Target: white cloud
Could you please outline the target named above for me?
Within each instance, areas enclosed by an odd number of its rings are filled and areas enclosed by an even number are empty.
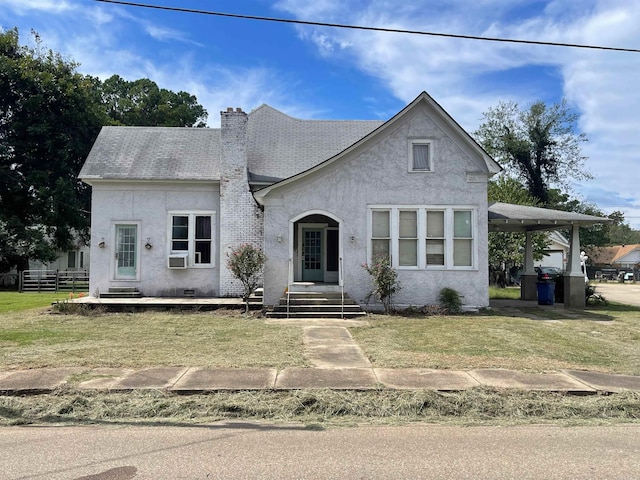
[[[18,15],[25,15],[34,11],[52,13],[57,14],[76,9],[75,3],[64,0],[3,0],[4,8],[10,9]]]
[[[557,69],[561,83],[560,89],[580,114],[579,126],[591,140],[583,150],[590,158],[586,166],[595,174],[598,187],[612,198],[625,198],[626,211],[635,228],[640,228],[640,198],[638,170],[640,93],[636,79],[640,77],[638,54],[512,44],[336,29],[300,27],[302,38],[314,42],[325,56],[343,59],[350,56],[360,69],[382,81],[397,98],[407,102],[425,89],[467,129],[475,129],[483,112],[501,100],[513,100],[524,105],[538,98],[518,84],[485,83],[484,74],[507,78],[511,69],[533,66],[545,66]],[[333,21],[339,17],[342,23],[447,33],[609,46],[636,47],[640,42],[637,20],[640,16],[640,3],[624,0],[550,1],[542,8],[539,2],[522,0],[516,3],[491,0],[472,2],[461,0],[433,2],[417,0],[397,8],[382,0],[374,0],[359,8],[347,8],[354,3],[340,0],[318,2],[280,1],[277,6],[301,19],[319,21]],[[582,186],[586,194],[593,189],[588,184]]]

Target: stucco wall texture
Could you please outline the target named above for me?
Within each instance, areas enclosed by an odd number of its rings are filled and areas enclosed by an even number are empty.
[[[146,296],[182,296],[185,290],[194,290],[197,296],[219,296],[219,269],[217,254],[219,247],[218,239],[214,236],[213,256],[215,263],[213,267],[178,269],[167,269],[167,258],[169,254],[170,228],[169,212],[176,211],[184,212],[207,211],[216,212],[215,232],[219,232],[219,186],[212,182],[175,184],[170,182],[110,183],[95,183],[92,190],[91,247],[92,266],[90,274],[90,294],[96,296],[112,287],[136,287]],[[125,280],[115,280],[115,228],[116,224],[136,224],[138,228],[138,257],[136,279]],[[147,241],[153,246],[149,249],[145,248]],[[104,240],[104,247],[98,246]]]
[[[268,260],[265,269],[265,305],[275,304],[288,284],[288,260],[294,258],[291,234],[292,219],[298,218],[306,212],[324,211],[340,220],[339,240],[344,264],[344,289],[351,297],[362,304],[372,288],[371,278],[362,265],[368,261],[367,212],[370,205],[415,206],[462,206],[474,209],[475,255],[474,269],[461,270],[398,270],[398,278],[402,287],[393,300],[396,305],[426,305],[438,303],[438,294],[443,287],[452,287],[463,296],[463,304],[479,308],[488,304],[487,237],[487,168],[484,161],[475,150],[443,121],[433,115],[427,107],[421,106],[340,159],[297,181],[271,191],[265,199],[264,246]],[[409,139],[427,139],[432,141],[434,172],[408,173]],[[282,235],[282,242],[277,241],[278,235]]]

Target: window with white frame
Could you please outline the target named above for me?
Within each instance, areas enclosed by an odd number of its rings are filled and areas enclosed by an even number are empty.
[[[416,140],[409,140],[409,151],[408,168],[409,172],[433,172],[433,143],[428,140]]]
[[[418,267],[418,221],[417,210],[400,210],[398,213],[399,218],[398,237],[398,260],[399,266],[408,267]]]
[[[195,266],[210,267],[214,266],[213,237],[213,232],[215,216],[214,212],[190,213],[180,213],[170,213],[170,254],[177,254],[182,253],[186,254],[189,260],[189,265]]]
[[[372,225],[371,244],[372,258],[377,258],[391,255],[390,254],[390,210],[372,210]]]
[[[473,254],[473,248],[472,217],[472,212],[468,210],[459,210],[453,212],[454,217],[453,246],[453,263],[455,267],[472,266]]]
[[[445,231],[445,211],[431,210],[426,210],[426,266],[445,266],[445,246],[446,242]]]
[[[393,268],[406,269],[467,269],[475,267],[475,208],[413,206],[409,207],[382,206],[369,209],[370,233],[370,261],[382,255],[390,257]]]

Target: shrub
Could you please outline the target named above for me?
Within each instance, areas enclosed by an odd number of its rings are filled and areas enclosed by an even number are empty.
[[[260,281],[260,275],[266,261],[266,257],[263,251],[250,244],[243,244],[233,249],[228,255],[227,266],[235,277],[243,284],[243,299],[245,303],[245,313],[249,313],[249,297],[256,289]]]
[[[73,301],[75,296],[78,298],[82,298],[86,295],[84,293],[80,293],[76,295],[73,293],[69,293],[69,298],[61,300],[53,304],[53,309],[57,312],[66,315],[89,315],[92,311],[91,307],[86,304],[82,303],[77,303]]]
[[[461,298],[458,292],[451,288],[447,287],[442,289],[439,294],[439,300],[441,304],[446,310],[448,313],[452,313],[456,314],[461,312],[462,302]]]
[[[396,292],[400,290],[401,286],[397,279],[397,272],[391,266],[388,256],[380,256],[373,261],[372,265],[364,264],[363,266],[371,276],[374,288],[367,296],[367,302],[372,297],[381,302],[383,306],[385,314],[389,314],[391,309],[391,303],[392,297]]]

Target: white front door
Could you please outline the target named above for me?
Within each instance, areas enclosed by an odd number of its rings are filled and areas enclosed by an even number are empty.
[[[138,251],[137,246],[137,225],[115,225],[116,246],[115,259],[115,279],[122,280],[132,280],[137,278]]]

